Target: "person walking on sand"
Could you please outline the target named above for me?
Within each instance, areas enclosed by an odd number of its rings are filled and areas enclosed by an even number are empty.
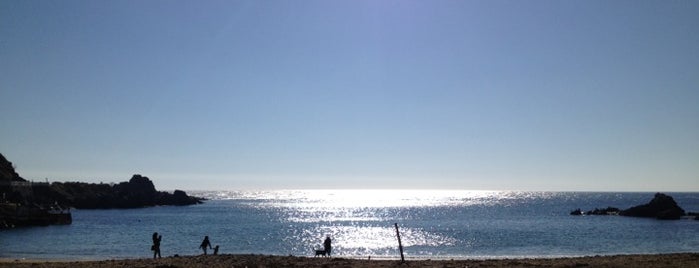
[[[207,247],[211,249],[213,249],[209,240],[209,237],[207,236],[206,235],[200,246],[201,249],[203,249],[204,255],[207,255]]]
[[[160,244],[162,239],[162,235],[158,235],[157,231],[156,233],[155,231],[152,236],[152,238],[153,244],[151,249],[152,249],[154,253],[153,257],[155,260],[156,256],[161,259]]]
[[[327,235],[325,240],[324,241],[324,247],[325,253],[326,253],[329,258],[330,256],[332,247],[331,244],[331,240],[330,235]]]

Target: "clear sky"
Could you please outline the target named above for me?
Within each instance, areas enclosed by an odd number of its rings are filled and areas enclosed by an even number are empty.
[[[34,180],[106,182],[127,181],[135,172],[150,177],[160,189],[410,188],[508,190],[699,191],[699,1],[381,1],[257,1],[135,1],[26,1],[0,0],[0,152],[14,162],[23,178]]]

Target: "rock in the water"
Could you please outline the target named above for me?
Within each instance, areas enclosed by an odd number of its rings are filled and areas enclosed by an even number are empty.
[[[621,211],[620,215],[624,216],[639,217],[646,217],[671,220],[678,219],[685,215],[685,211],[681,207],[680,208],[672,197],[661,193],[656,193],[653,199],[647,204],[637,206]]]
[[[615,207],[608,207],[604,209],[600,209],[596,208],[593,210],[587,212],[586,214],[589,215],[619,215],[620,211],[621,210]]]
[[[164,196],[162,202],[171,205],[179,206],[183,206],[192,204],[192,201],[193,197],[188,196],[185,191],[179,190],[175,190],[173,194]]]
[[[579,216],[585,215],[584,214],[580,208],[577,209],[570,212],[570,215]]]

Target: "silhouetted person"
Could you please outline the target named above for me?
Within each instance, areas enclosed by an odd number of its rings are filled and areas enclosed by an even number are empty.
[[[200,246],[201,249],[203,249],[204,255],[207,255],[207,247],[211,249],[213,249],[209,240],[209,237],[207,236],[206,235]]]
[[[328,257],[330,256],[332,247],[331,244],[331,240],[329,234],[324,241],[324,249]]]
[[[156,232],[154,232],[152,238],[153,242],[152,249],[154,252],[154,259],[156,258],[156,254],[158,258],[161,258],[160,245],[162,239],[162,235],[158,235],[158,233]]]
[[[219,247],[219,245],[216,245],[214,248],[213,256],[214,255],[218,255]]]

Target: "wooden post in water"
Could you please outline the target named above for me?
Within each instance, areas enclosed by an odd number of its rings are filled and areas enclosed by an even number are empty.
[[[400,234],[399,230],[398,225],[399,224],[395,223],[395,227],[398,241],[399,245],[399,249],[401,257],[401,263],[403,263],[404,262],[404,258],[402,242],[401,241]]]

